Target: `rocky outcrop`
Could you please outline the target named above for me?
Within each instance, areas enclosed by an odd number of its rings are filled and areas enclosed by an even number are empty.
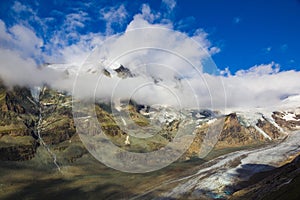
[[[299,188],[300,182],[300,155],[291,162],[286,164],[279,168],[270,171],[259,173],[253,176],[248,182],[244,183],[247,187],[234,193],[230,199],[234,200],[243,199],[258,199],[279,200],[283,200],[287,199],[291,200],[295,200],[300,198]]]
[[[30,136],[16,136],[18,137],[11,136],[5,135],[7,136],[3,136],[0,140],[0,160],[3,161],[22,161],[32,159],[35,155],[38,144],[36,140]]]
[[[239,118],[236,113],[232,113],[225,116],[220,117],[219,121],[220,122],[216,121],[211,124],[205,123],[201,126],[195,131],[195,137],[190,147],[187,151],[182,157],[181,160],[187,160],[194,157],[197,158],[199,155],[201,147],[203,140],[208,133],[209,126],[215,126],[219,123],[223,123],[223,127],[221,132],[218,136],[217,142],[210,144],[205,145],[210,145],[213,150],[213,157],[215,157],[222,154],[231,152],[236,150],[259,146],[270,143],[272,141],[279,141],[285,137],[284,133],[280,132],[280,130],[267,120],[263,118],[257,120],[256,126],[267,135],[272,139],[270,140],[257,130],[257,128],[252,125],[246,126]]]
[[[36,102],[32,96],[30,90],[26,88],[16,87],[10,89],[5,87],[4,85],[0,85],[0,106],[1,110],[0,115],[0,160],[27,160],[33,158],[36,152],[37,148],[41,142],[38,135],[38,131],[45,145],[56,145],[68,140],[76,133],[73,120],[70,95],[65,95],[64,93],[52,90],[46,87],[43,88],[39,98],[40,98],[40,102]]]
[[[288,130],[297,130],[295,129],[300,128],[300,115],[298,113],[286,112],[288,113],[281,112],[275,111],[272,116],[278,125]],[[294,114],[294,117],[288,120],[284,119],[284,115],[285,116],[288,114]]]
[[[40,128],[40,134],[46,144],[58,144],[62,142],[70,139],[76,132],[73,119],[72,110],[72,102],[71,96],[64,93],[53,90],[47,87],[44,87],[41,92],[40,97],[40,108],[42,120],[41,124],[39,124]]]
[[[1,107],[0,116],[0,160],[12,160],[16,161],[25,160],[31,159],[34,155],[36,151],[38,144],[36,140],[34,139],[35,125],[38,118],[38,109],[36,104],[31,96],[30,92],[27,88],[21,87],[6,88],[3,84],[0,83],[0,109]]]
[[[109,70],[105,69],[104,68],[102,72],[105,76],[110,77],[112,77],[112,74],[111,73],[115,74],[120,78],[124,79],[134,77],[134,74],[130,71],[131,70],[127,68],[122,65],[121,65],[117,68],[113,69],[113,71],[109,72]]]
[[[282,137],[282,134],[278,128],[277,128],[268,121],[266,119],[262,118],[263,119],[259,119],[257,123],[257,127],[261,128],[262,130],[274,140],[274,139],[278,139]]]
[[[219,141],[216,145],[217,148],[232,147],[240,146],[251,145],[258,143],[264,142],[265,140],[254,128],[250,126],[248,127],[242,126],[238,119],[237,115],[234,113],[228,115],[225,120],[223,129],[219,137]]]
[[[102,104],[102,108],[99,104],[95,106],[97,117],[100,125],[105,134],[112,137],[125,135],[126,134],[125,132],[121,130],[111,113],[108,112],[103,109],[103,105]]]
[[[124,79],[129,77],[133,77],[134,76],[130,70],[122,65],[120,65],[120,67],[116,69],[113,70],[116,72],[117,72],[118,76],[119,77]]]

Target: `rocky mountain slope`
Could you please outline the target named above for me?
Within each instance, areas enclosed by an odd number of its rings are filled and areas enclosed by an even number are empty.
[[[70,166],[78,161],[90,156],[80,139],[75,129],[72,111],[72,97],[63,91],[56,91],[46,86],[39,88],[30,89],[23,87],[8,88],[0,82],[0,160],[6,163],[17,161],[32,165],[40,165],[45,162],[60,170],[62,166]],[[185,110],[185,115],[189,116],[197,124],[197,128],[194,132],[195,137],[191,145],[186,152],[179,160],[180,162],[197,160],[208,129],[220,120],[224,122],[221,132],[218,136],[216,143],[212,143],[213,150],[203,160],[209,160],[231,152],[262,147],[268,145],[277,144],[285,140],[289,132],[300,128],[300,118],[299,109],[285,111],[281,110],[275,111],[268,116],[260,113],[248,113],[240,112],[223,115],[215,111],[201,110]],[[161,108],[150,108],[145,105],[141,105],[131,100],[129,104],[106,104],[98,101],[94,106],[102,129],[114,144],[129,151],[138,152],[150,152],[161,148],[174,139],[180,122],[170,110],[166,111],[167,115],[155,117]],[[147,128],[154,119],[159,120],[161,131],[146,140],[130,135],[126,127],[136,126]],[[267,176],[263,175],[257,179],[257,185],[245,184],[246,189],[242,189],[240,193],[235,193],[234,196],[240,197],[252,193],[255,188],[270,188],[263,191],[272,191],[275,195],[279,184],[268,184],[268,177],[274,177],[273,175]],[[297,166],[297,159],[291,164],[286,164],[293,167],[295,172],[289,171],[285,172],[286,166],[278,169],[276,177],[288,176],[290,181],[285,187],[295,187],[289,184],[297,183],[297,170],[292,166]],[[119,125],[124,122],[114,118],[113,109],[117,109],[129,115],[133,124],[127,123],[125,127]],[[295,175],[295,179],[290,177]]]
[[[2,149],[3,155],[0,159],[5,160],[25,160],[33,157],[37,147],[41,144],[41,138],[46,145],[57,145],[66,141],[70,141],[73,136],[77,138],[72,113],[72,97],[63,92],[59,92],[46,87],[34,89],[38,91],[38,102],[32,95],[30,89],[17,87],[10,89],[6,88],[2,83],[1,90],[1,132]],[[224,120],[224,124],[221,133],[218,137],[218,142],[215,144],[214,149],[241,148],[254,145],[260,145],[274,141],[283,139],[286,135],[283,129],[292,130],[300,126],[299,115],[295,115],[292,119],[293,113],[274,112],[272,122],[261,114],[258,118],[256,124],[249,124],[243,115],[234,113],[226,115],[217,115],[207,114],[207,110],[199,111],[192,110],[187,112],[193,115],[193,119],[198,123],[198,127],[195,131],[196,136],[191,146],[181,160],[189,159],[197,156],[200,152],[200,147],[209,126],[214,123],[217,118]],[[98,118],[102,129],[118,146],[135,151],[152,151],[161,148],[173,139],[175,135],[179,121],[175,118],[163,123],[161,131],[149,140],[143,140],[129,136],[130,144],[124,144],[127,137],[126,129],[122,129],[114,117],[112,111],[114,105],[107,105],[100,102],[95,107]],[[129,112],[134,123],[144,127],[149,124],[149,120],[154,120],[143,110],[144,106],[132,102],[128,105],[121,107],[124,112]],[[5,151],[15,154],[15,156],[10,155]],[[195,117],[197,112],[200,117]],[[16,145],[20,149],[19,154]],[[286,117],[288,113],[290,118]],[[155,112],[155,108],[151,110]]]
[[[36,129],[35,125],[38,119],[38,109],[34,102],[28,89],[19,87],[15,87],[9,91],[1,82],[0,84],[0,105],[1,109],[0,116],[1,117],[0,124],[0,160],[24,160],[31,159],[34,155],[38,146],[35,133]]]
[[[295,159],[280,167],[269,171],[258,173],[256,174],[247,181],[243,183],[245,188],[234,193],[230,199],[242,199],[240,198],[249,199],[263,199],[268,200],[298,199],[300,198],[300,194],[298,189],[300,185],[300,160],[298,155]]]

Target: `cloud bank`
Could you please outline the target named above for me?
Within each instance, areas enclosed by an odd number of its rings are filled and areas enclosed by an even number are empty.
[[[247,70],[241,70],[232,75],[229,70],[219,71],[210,57],[217,53],[222,53],[220,49],[212,44],[208,39],[208,35],[201,27],[192,34],[183,33],[174,30],[174,23],[169,19],[177,5],[174,0],[163,0],[162,4],[165,8],[165,12],[154,12],[147,4],[141,5],[141,10],[131,19],[124,4],[98,9],[99,19],[103,21],[104,31],[83,33],[82,29],[91,22],[91,17],[87,11],[75,11],[66,15],[57,11],[57,15],[63,15],[63,24],[55,29],[51,36],[42,36],[31,26],[31,21],[37,23],[41,29],[47,32],[53,19],[49,18],[40,18],[35,9],[16,1],[12,8],[16,16],[25,13],[31,16],[27,22],[21,20],[12,26],[0,19],[0,76],[6,85],[19,85],[34,86],[46,84],[58,89],[72,91],[76,72],[80,72],[80,96],[95,96],[99,98],[113,99],[133,97],[144,103],[152,104],[156,103],[178,105],[180,100],[181,106],[191,106],[207,107],[219,109],[224,107],[235,108],[252,108],[274,106],[281,104],[284,98],[294,95],[300,95],[300,72],[294,71],[280,71],[280,66],[274,62],[263,64],[255,65]],[[99,73],[106,69],[112,71],[121,64],[128,68],[135,76],[127,79],[123,79],[117,76],[109,77],[104,76]],[[66,75],[65,70],[58,70],[59,64],[73,73]],[[41,67],[41,63],[57,63],[46,67]],[[121,27],[125,27],[123,33],[118,34]],[[85,73],[92,69],[96,70],[96,73]],[[86,4],[84,6],[90,7],[94,5]]]

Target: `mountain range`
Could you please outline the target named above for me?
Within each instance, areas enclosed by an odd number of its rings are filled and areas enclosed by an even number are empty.
[[[158,199],[243,199],[282,199],[288,191],[292,191],[289,197],[295,199],[300,196],[295,188],[299,183],[299,168],[300,116],[300,105],[296,106],[300,96],[291,96],[281,99],[289,105],[288,109],[268,110],[261,109],[251,110],[244,109],[231,111],[224,113],[218,110],[202,109],[184,109],[180,114],[165,105],[143,105],[132,99],[124,99],[112,102],[98,100],[94,103],[97,119],[104,134],[118,147],[127,151],[142,153],[157,151],[173,141],[180,126],[186,128],[182,123],[181,119],[189,119],[196,127],[192,134],[194,135],[192,143],[176,162],[170,166],[157,172],[147,173],[142,181],[152,179],[149,183],[143,184],[138,180],[139,174],[133,175],[113,170],[108,168],[96,160],[89,152],[92,147],[88,147],[82,142],[81,137],[76,131],[72,109],[73,104],[72,95],[66,91],[54,89],[47,85],[38,87],[6,86],[1,80],[0,85],[0,158],[1,162],[0,199],[14,199],[27,195],[29,199],[34,199],[41,195],[50,198],[65,196],[70,199],[86,197],[90,199],[100,196],[106,199],[123,198]],[[112,70],[103,70],[99,72],[91,70],[87,73],[102,73],[108,77],[117,76],[124,79],[136,76],[127,68],[121,65]],[[215,138],[207,139],[210,127],[218,126],[218,122],[222,126]],[[139,138],[139,134],[142,129],[149,134],[146,138]],[[123,119],[121,113],[125,113],[131,120]],[[204,154],[203,143],[210,151]],[[154,129],[153,133],[147,128],[150,124]],[[72,72],[64,68],[66,75]],[[58,189],[55,185],[62,185],[63,189]],[[114,116],[115,112],[119,113],[120,118]],[[156,84],[161,80],[153,79]],[[95,177],[98,173],[100,182]],[[45,192],[49,187],[51,192]],[[85,117],[87,123],[90,118]],[[118,178],[124,182],[119,183]]]

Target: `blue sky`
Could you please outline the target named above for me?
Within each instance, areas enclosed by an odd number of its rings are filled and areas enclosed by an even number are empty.
[[[108,35],[124,31],[135,15],[140,12],[143,4],[148,4],[152,13],[161,15],[150,23],[172,23],[174,29],[193,35],[195,31],[200,29],[207,33],[206,37],[212,46],[219,48],[220,52],[213,54],[213,58],[218,67],[222,70],[228,67],[232,73],[242,69],[247,69],[253,66],[274,62],[280,64],[280,70],[300,70],[300,0],[294,0],[256,0],[252,1],[232,0],[176,0],[166,0],[164,4],[160,0],[146,1],[118,1],[114,0],[80,1],[64,1],[60,0],[48,1],[44,0],[38,1],[18,1],[9,0],[0,2],[0,18],[4,23],[7,30],[17,24],[27,27],[35,33],[37,37],[41,39],[43,44],[39,47],[42,54],[52,55],[56,49],[76,44],[81,36],[90,33]],[[119,16],[111,15],[104,16],[111,11],[119,14]],[[47,58],[34,58],[40,62],[46,62]],[[40,54],[33,56],[38,57]]]
[[[299,69],[300,43],[299,34],[300,36],[300,1],[295,0],[279,1],[281,0],[266,1],[256,0],[252,1],[222,0],[214,0],[210,1],[200,1],[199,6],[192,6],[179,1],[178,5],[181,11],[177,12],[184,16],[191,15],[195,17],[195,25],[201,26],[208,32],[213,43],[220,47],[222,52],[214,56],[215,61],[219,67],[229,66],[232,69],[246,68],[258,63],[267,63],[271,61],[278,62],[284,69]],[[185,13],[184,10],[190,10]]]

